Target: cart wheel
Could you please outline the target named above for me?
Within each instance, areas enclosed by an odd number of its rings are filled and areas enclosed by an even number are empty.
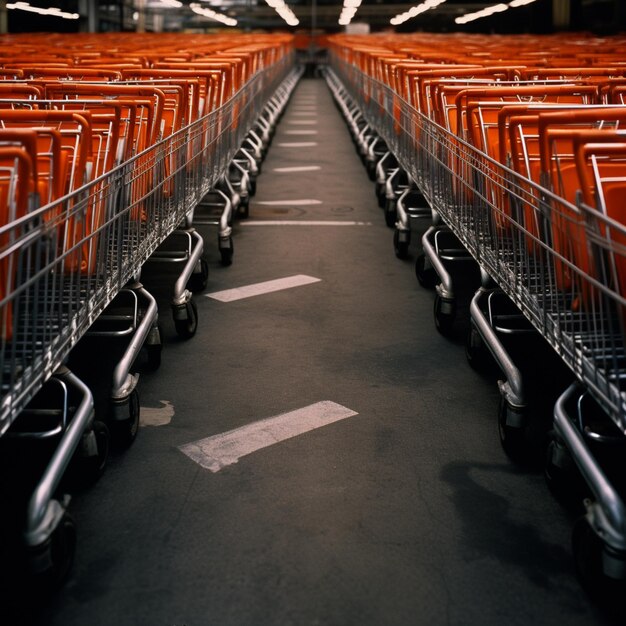
[[[436,328],[442,335],[447,336],[451,334],[456,316],[456,304],[455,300],[441,298],[441,296],[437,293],[434,303],[434,319]]]
[[[374,181],[376,177],[376,168],[377,162],[375,161],[370,161],[368,160],[366,165],[367,171],[368,176],[371,181]]]
[[[221,257],[221,264],[226,267],[231,265],[234,252],[233,242],[232,237],[229,237],[229,243],[228,247],[220,247],[219,249]]]
[[[380,182],[376,182],[375,185],[375,194],[379,202],[379,207],[380,205],[380,199],[382,194],[383,196],[383,186]]]
[[[467,335],[465,349],[466,359],[471,368],[479,372],[485,371],[493,362],[491,355],[478,331],[472,323]]]
[[[509,458],[516,463],[522,462],[525,458],[526,451],[525,436],[525,429],[522,427],[514,427],[507,424],[509,413],[516,411],[509,404],[503,396],[501,396],[498,411],[498,428],[500,441],[503,449]]]
[[[156,371],[160,368],[162,360],[162,342],[157,344],[147,344],[145,345],[147,356],[146,369],[151,372]],[[162,333],[160,330],[160,335],[162,338]]]
[[[190,299],[184,306],[186,314],[185,319],[174,319],[175,327],[176,331],[180,338],[185,339],[191,339],[196,333],[198,325],[198,316],[197,307],[194,300]]]
[[[385,222],[388,227],[393,228],[397,220],[397,215],[396,202],[395,198],[393,199],[386,199],[385,208]]]
[[[107,465],[110,448],[110,431],[105,423],[95,419],[92,426],[93,435],[95,442],[95,449],[84,449],[88,446],[81,446],[75,453],[63,479],[63,487],[70,491],[87,489],[97,482],[103,474]],[[92,436],[86,433],[87,436]]]
[[[198,272],[194,271],[187,282],[186,288],[192,292],[197,293],[203,291],[207,286],[209,274],[209,266],[206,258],[200,257],[199,263],[200,267],[200,271]]]
[[[395,254],[397,258],[403,260],[408,257],[409,244],[408,240],[400,241],[400,232],[396,229],[394,232],[394,248]]]
[[[594,532],[585,516],[581,516],[576,520],[572,532],[572,549],[577,577],[588,595],[608,612],[618,619],[618,623],[623,623],[626,616],[626,604],[624,600],[624,594],[626,590],[626,580],[608,577],[603,568],[603,552],[610,554],[611,550]],[[614,553],[612,557],[622,560],[625,556]]]
[[[92,428],[95,436],[97,447],[97,454],[92,456],[87,456],[81,457],[79,465],[80,469],[79,479],[82,487],[86,487],[96,483],[104,472],[108,461],[111,439],[109,428],[103,421],[98,420],[94,420]]]
[[[249,216],[249,197],[244,198],[238,206],[237,215],[240,219],[247,219]]]
[[[133,443],[137,436],[139,430],[140,410],[139,395],[137,389],[134,389],[127,398],[118,402],[119,405],[127,404],[129,417],[123,420],[117,420],[112,423],[113,437],[116,444],[121,448],[128,448]]]
[[[49,551],[49,567],[38,576],[38,582],[46,589],[52,590],[57,589],[65,582],[72,568],[76,550],[76,526],[72,517],[69,513],[65,512],[59,523],[52,533],[49,539],[49,544],[47,548]]]
[[[548,434],[548,443],[546,447],[546,453],[544,469],[544,476],[548,487],[555,499],[569,509],[582,512],[582,505],[584,497],[584,482],[577,469],[568,451],[553,429]]]
[[[430,289],[434,288],[437,283],[437,275],[433,267],[426,268],[426,257],[423,252],[416,257],[415,271],[417,279],[420,285],[425,288]]]
[[[257,184],[256,177],[253,177],[255,178],[250,177],[250,187],[249,192],[250,196],[255,196],[257,188]]]
[[[158,336],[155,337],[152,328],[147,340],[144,344],[147,356],[147,361],[145,367],[146,371],[154,371],[158,370],[161,364],[162,356],[163,339],[164,335],[162,327],[158,322],[156,327]]]
[[[576,520],[572,532],[572,549],[576,572],[582,586],[592,598],[597,599],[601,594],[604,578],[602,567],[602,557],[603,543],[593,530],[585,516],[581,516]]]
[[[380,191],[377,195],[378,199],[378,206],[382,209],[384,209],[386,204],[386,198],[385,191],[383,186],[381,186],[381,190]]]

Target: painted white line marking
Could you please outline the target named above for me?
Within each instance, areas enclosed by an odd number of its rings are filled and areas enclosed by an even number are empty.
[[[317,135],[319,131],[315,130],[286,130],[285,133],[287,135]]]
[[[306,116],[310,117],[311,115],[315,113],[315,111],[294,111],[289,115],[298,116]]]
[[[147,407],[141,407],[140,414],[140,424],[142,427],[149,426],[157,427],[166,425],[170,423],[175,413],[173,405],[168,400],[161,400],[160,402],[161,406],[159,408]]]
[[[223,302],[231,302],[247,298],[288,289],[301,286],[320,282],[321,279],[305,275],[295,275],[289,277],[267,281],[259,283],[207,294],[207,297]]]
[[[315,125],[318,123],[317,120],[289,120],[288,123],[294,125]]]
[[[320,170],[322,166],[296,166],[292,167],[286,167],[274,168],[273,171],[279,173],[301,172],[308,171],[313,171]]]
[[[264,201],[254,202],[258,205],[275,206],[302,206],[317,205],[322,204],[322,201],[313,199],[298,199],[296,200],[284,200],[268,201]]]
[[[318,145],[317,142],[288,142],[286,143],[279,143],[278,146],[283,147],[293,148],[300,147],[313,147]]]
[[[322,401],[294,411],[257,421],[242,427],[180,446],[182,452],[202,467],[214,473],[229,465],[237,463],[243,457],[262,449],[350,417],[358,415],[355,411],[331,401]]]
[[[246,220],[239,223],[243,226],[343,226],[372,226],[372,222],[330,220],[250,220]]]

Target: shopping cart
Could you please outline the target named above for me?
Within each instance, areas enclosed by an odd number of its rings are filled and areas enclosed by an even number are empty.
[[[501,368],[506,380],[500,382],[499,432],[504,447],[513,457],[519,450],[528,421],[528,400],[522,373],[499,337],[500,333],[538,333],[568,367],[577,382],[564,393],[554,407],[554,433],[548,447],[546,474],[551,483],[575,481],[570,468],[578,468],[588,493],[585,515],[573,530],[573,545],[579,575],[588,588],[606,587],[607,581],[626,579],[626,514],[623,478],[623,451],[626,440],[626,402],[624,354],[626,221],[623,210],[626,191],[626,135],[621,129],[624,109],[597,106],[600,102],[620,101],[617,75],[624,70],[608,62],[594,70],[567,69],[564,59],[543,71],[520,59],[512,60],[519,78],[543,82],[533,88],[522,85],[440,90],[454,97],[458,105],[451,125],[432,108],[430,115],[399,94],[393,82],[380,73],[380,65],[357,57],[362,53],[358,38],[333,37],[329,86],[344,105],[349,119],[361,114],[386,143],[401,165],[416,183],[444,227],[436,226],[423,242],[436,277],[435,318],[440,330],[449,331],[455,308],[453,279],[431,237],[447,232],[481,272],[481,286],[471,303],[472,349],[482,346]],[[471,58],[455,52],[453,62],[467,62]],[[379,38],[395,50],[402,42]],[[430,101],[436,105],[440,96],[431,91]],[[532,90],[542,94],[533,105]],[[450,61],[449,51],[440,60]],[[541,41],[531,41],[540,50]]]
[[[103,470],[108,446],[108,429],[94,417],[92,392],[63,365],[72,349],[88,332],[111,334],[110,323],[118,326],[118,334],[132,334],[122,358],[113,372],[111,426],[130,444],[139,424],[139,404],[134,363],[143,345],[159,349],[152,362],[161,360],[155,300],[139,283],[142,266],[181,225],[193,242],[175,286],[172,307],[176,329],[183,336],[193,336],[199,320],[190,289],[203,252],[202,238],[191,228],[193,212],[205,195],[218,184],[261,116],[266,120],[279,113],[297,79],[288,37],[256,41],[258,61],[220,103],[207,93],[205,107],[192,116],[196,82],[128,85],[117,80],[125,69],[145,66],[145,58],[131,53],[117,57],[88,56],[90,69],[77,71],[71,45],[65,61],[33,64],[30,68],[14,53],[11,61],[25,65],[20,71],[4,70],[14,80],[2,81],[6,89],[0,114],[0,188],[0,208],[6,212],[0,228],[0,295],[2,396],[0,402],[0,444],[5,462],[23,441],[33,446],[31,455],[16,455],[26,463],[30,477],[14,511],[20,532],[33,568],[59,582],[68,572],[75,548],[75,530],[67,511],[66,470],[80,460],[78,473],[96,478]],[[118,315],[114,305],[122,298],[130,299],[133,315]],[[40,74],[26,83],[14,81],[38,70]],[[78,36],[76,42],[91,46],[94,38]],[[18,95],[24,108],[14,107]],[[41,44],[54,49],[53,40]],[[60,403],[52,409],[47,400]],[[12,63],[0,60],[5,69]]]

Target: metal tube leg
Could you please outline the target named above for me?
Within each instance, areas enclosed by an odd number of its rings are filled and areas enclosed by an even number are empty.
[[[437,287],[439,295],[444,299],[451,300],[455,299],[452,276],[446,269],[443,263],[439,257],[431,240],[433,239],[438,229],[432,225],[424,234],[422,238],[422,244],[425,255],[441,281],[441,285]]]
[[[173,301],[174,305],[184,304],[188,299],[186,295],[187,291],[186,287],[190,278],[199,262],[204,250],[204,241],[201,235],[194,229],[187,231],[192,239],[192,245],[189,256],[181,273],[175,283]]]
[[[586,517],[592,529],[606,544],[621,552],[626,552],[626,506],[599,466],[585,442],[582,435],[574,425],[567,412],[567,403],[582,391],[576,382],[568,388],[557,400],[554,410],[554,422],[556,431],[563,440],[577,466],[596,499],[594,503],[588,502]]]
[[[80,392],[81,400],[73,417],[46,468],[42,477],[28,502],[24,535],[26,546],[33,548],[40,546],[48,541],[62,519],[69,500],[63,503],[53,499],[53,495],[57,490],[61,480],[81,440],[83,433],[90,423],[93,417],[93,398],[90,389],[66,367],[61,367],[55,375],[67,384]],[[39,572],[46,568],[46,563],[42,562],[36,565]]]
[[[158,315],[158,308],[155,298],[138,283],[130,287],[148,302],[148,306],[121,359],[114,369],[111,396],[113,402],[122,402],[127,399],[137,385],[138,377],[129,373]],[[115,415],[115,419],[122,419],[126,417]]]
[[[477,290],[470,304],[470,313],[472,321],[492,355],[506,377],[506,382],[500,381],[499,385],[502,395],[510,405],[521,410],[526,407],[523,382],[521,371],[517,368],[479,305],[481,299],[490,292],[482,287]]]

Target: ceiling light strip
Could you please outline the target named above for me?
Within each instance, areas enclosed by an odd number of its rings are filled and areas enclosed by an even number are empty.
[[[433,9],[447,1],[445,0],[426,0],[423,2],[414,6],[408,10],[395,16],[390,20],[390,24],[397,26],[429,10]]]
[[[14,3],[7,3],[6,8],[10,10],[19,10],[55,17],[59,17],[63,19],[68,19],[75,20],[81,17],[78,13],[71,13],[62,11],[60,8],[54,7],[45,8],[32,6],[27,2],[18,1]]]
[[[537,0],[513,0],[507,4],[503,3],[492,5],[479,11],[465,14],[456,18],[454,23],[462,25],[484,17],[487,17],[496,13],[504,12],[510,8],[515,8],[533,3]]]
[[[191,3],[189,6],[192,11],[198,15],[208,18],[221,23],[227,26],[237,26],[237,20],[217,12],[212,9],[202,7],[199,3]]]
[[[290,26],[297,26],[300,22],[293,12],[286,3],[282,0],[265,0],[266,3],[275,10],[286,23]]]
[[[362,0],[344,0],[342,11],[339,18],[338,23],[342,26],[346,26],[350,24],[356,13],[361,4]]]

